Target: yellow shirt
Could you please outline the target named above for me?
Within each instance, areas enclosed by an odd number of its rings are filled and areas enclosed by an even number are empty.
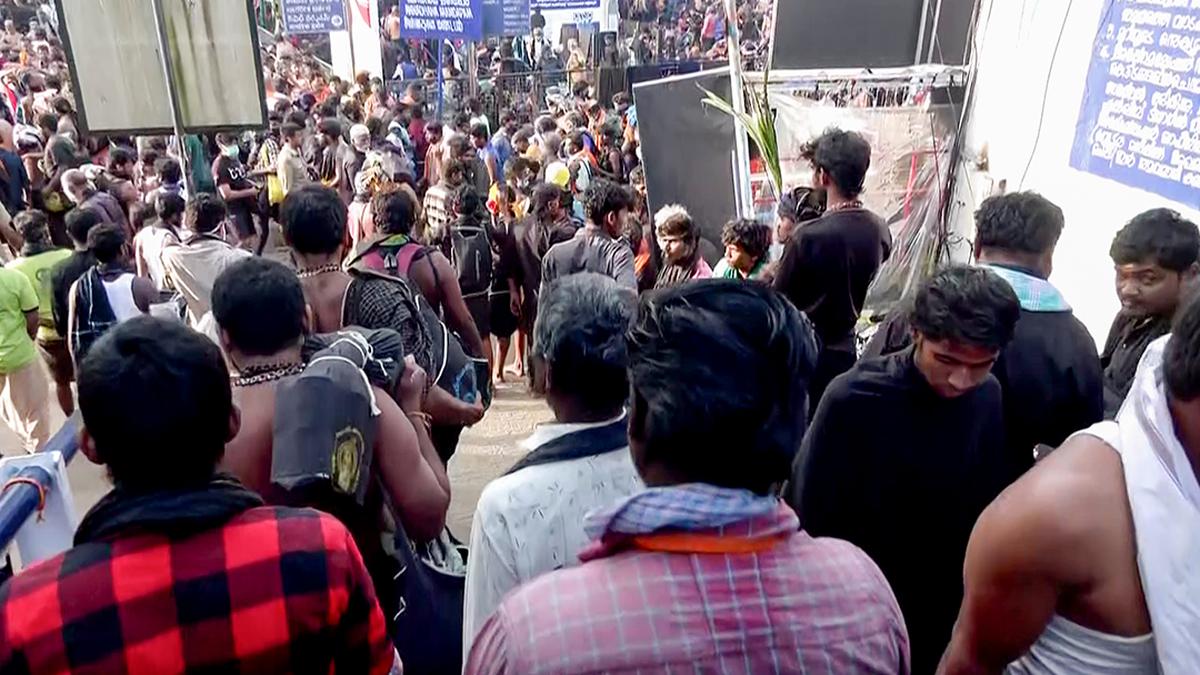
[[[28,257],[21,257],[7,264],[7,268],[19,271],[31,281],[37,294],[39,310],[39,324],[38,339],[43,342],[63,339],[55,329],[52,307],[52,270],[60,262],[71,256],[71,251],[67,249],[53,249]]]
[[[0,373],[9,374],[26,366],[37,358],[37,352],[33,341],[27,333],[25,313],[39,309],[38,297],[31,281],[23,273],[5,268],[0,270]]]

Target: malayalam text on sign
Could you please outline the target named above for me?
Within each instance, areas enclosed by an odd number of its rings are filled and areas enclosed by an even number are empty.
[[[303,34],[326,33],[347,30],[347,19],[344,0],[282,0],[281,12],[285,31],[290,34]]]
[[[434,38],[479,40],[482,35],[482,21],[480,0],[401,0],[401,34],[406,37],[423,39]]]
[[[1200,16],[1200,0],[1106,0],[1095,44],[1071,156],[1072,167],[1191,205],[1200,203]]]

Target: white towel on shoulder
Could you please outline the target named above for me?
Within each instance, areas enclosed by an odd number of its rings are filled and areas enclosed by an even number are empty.
[[[1200,672],[1200,483],[1174,431],[1162,376],[1164,351],[1170,335],[1151,343],[1142,358],[1131,390],[1115,422],[1097,426],[1108,427],[1096,435],[1111,443],[1121,456],[1135,531],[1138,564],[1163,675],[1194,675]]]

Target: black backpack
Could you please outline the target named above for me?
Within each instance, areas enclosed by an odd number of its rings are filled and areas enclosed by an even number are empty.
[[[272,482],[287,493],[291,505],[312,507],[332,513],[352,531],[378,535],[378,519],[365,509],[376,435],[375,404],[372,385],[393,393],[404,369],[405,343],[399,333],[389,329],[348,328],[333,334],[314,335],[305,341],[303,352],[307,366],[301,374],[280,382],[276,395],[276,415],[273,428]],[[466,549],[446,531],[436,540],[419,544],[410,540],[397,520],[392,545],[379,550],[389,556],[386,565],[375,559],[373,546],[361,544],[391,635],[406,670],[410,675],[438,675],[461,672]]]
[[[483,225],[471,225],[455,224],[450,235],[450,260],[457,271],[460,285],[464,298],[488,293],[492,282],[493,264],[490,239]]]
[[[276,395],[276,414],[273,422],[272,483],[289,495],[288,502],[319,508],[335,503],[353,508],[352,504],[363,505],[372,466],[376,433],[376,407],[372,382],[390,392],[403,368],[403,345],[399,335],[391,330],[366,331],[355,329],[311,338],[306,344],[306,367],[300,374],[279,383]]]

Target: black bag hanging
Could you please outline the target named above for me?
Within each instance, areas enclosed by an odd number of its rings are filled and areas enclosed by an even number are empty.
[[[403,345],[400,336],[392,330],[349,330],[307,338],[302,351],[306,367],[300,374],[279,382],[276,393],[276,410],[272,429],[273,437],[271,481],[287,495],[289,503],[331,508],[351,504],[362,507],[370,478],[376,434],[376,406],[372,384],[392,392],[403,368]]]
[[[404,341],[398,333],[390,329],[369,330],[354,328],[336,333],[309,337],[302,350],[308,366],[300,375],[280,382],[277,390],[272,463],[272,482],[287,491],[289,503],[320,508],[333,514],[355,532],[362,521],[362,508],[371,476],[371,463],[376,433],[371,385],[393,393],[404,367]],[[398,519],[394,524],[395,533],[385,553],[390,579],[373,576],[380,600],[388,616],[392,638],[408,675],[437,675],[461,673],[466,548],[445,529],[439,540],[418,544],[410,541]]]
[[[406,356],[404,340],[396,331],[389,329],[369,329],[353,326],[334,333],[318,334],[306,337],[302,349],[302,358],[305,363],[310,363],[324,351],[340,340],[346,339],[349,334],[361,336],[369,348],[369,357],[361,367],[371,384],[391,393],[395,392],[399,379],[405,368],[404,361]],[[364,350],[360,346],[350,353],[354,358]]]
[[[405,534],[401,525],[397,523],[394,557],[400,568],[395,577],[394,595],[398,600],[398,611],[392,618],[392,638],[403,663],[406,675],[440,675],[461,673],[462,665],[465,583],[467,548],[446,529],[438,540],[422,544],[413,543]]]
[[[489,236],[485,229],[481,226],[456,223],[452,228],[450,246],[450,261],[457,271],[461,290],[464,298],[471,297],[486,293],[490,290],[492,279],[493,263]]]
[[[374,394],[362,368],[369,360],[369,346],[359,334],[344,333],[327,348],[314,354],[301,374],[280,382],[277,389],[273,434],[271,481],[288,495],[290,502],[317,506],[339,502],[347,498],[361,506],[364,502],[371,469],[376,433]]]

